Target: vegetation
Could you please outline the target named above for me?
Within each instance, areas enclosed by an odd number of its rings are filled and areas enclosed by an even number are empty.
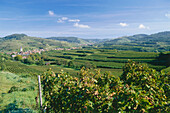
[[[75,37],[52,37],[44,39],[44,38],[31,37],[24,34],[15,34],[0,38],[0,51],[6,51],[4,52],[11,51],[18,51],[18,49],[22,46],[24,49],[24,51],[34,49],[53,49],[57,47],[66,48],[79,45],[80,46],[90,49],[99,49],[97,48],[104,49],[109,49],[114,50],[112,49],[123,50],[129,50],[141,52],[161,52],[170,51],[170,32],[168,31],[166,32],[162,32],[150,35],[142,34],[135,35],[131,36],[122,37],[113,39],[83,39]]]
[[[61,41],[65,41],[71,43],[80,43],[78,44],[89,43],[84,40],[76,37],[49,37],[51,38],[46,38],[49,39]]]
[[[103,42],[104,43],[99,44],[98,48],[99,47],[107,49],[111,49],[126,50],[140,51],[149,52],[166,51],[170,51],[170,37],[169,39],[170,35],[170,32],[168,31],[166,32],[162,32],[150,35],[141,34],[137,35],[129,36],[118,38]]]
[[[35,98],[37,95],[38,94],[37,89],[37,82],[35,78],[30,76],[31,75],[26,74],[18,75],[8,72],[0,72],[0,81],[1,79],[0,86],[0,112],[20,112],[33,112],[39,109],[36,106]]]
[[[0,87],[0,112],[38,112],[37,103],[37,75],[42,75],[45,101],[44,105],[47,105],[47,112],[124,112],[169,112],[168,104],[169,96],[169,87],[170,63],[169,59],[170,55],[169,46],[169,31],[151,35],[135,35],[131,37],[118,38],[107,42],[107,40],[91,40],[81,39],[73,37],[74,38],[63,37],[59,39],[63,41],[30,37],[24,34],[15,34],[1,38],[0,39]],[[5,52],[12,52],[17,51],[22,45],[24,51],[36,49],[50,49],[58,47],[64,48],[61,50],[55,50],[45,51],[40,54],[36,53],[28,55],[22,55],[16,54],[15,59]],[[65,48],[77,45],[79,43],[82,47],[82,49],[73,50],[63,49]],[[88,43],[96,43],[92,45],[85,45]],[[128,62],[129,59],[136,62]]]
[[[163,73],[157,72],[153,69],[148,68],[146,65],[142,65],[131,61],[125,65],[123,74],[120,77],[116,78],[112,75],[105,73],[104,75],[100,73],[100,71],[91,72],[89,69],[82,69],[80,74],[80,78],[72,77],[66,73],[60,72],[62,73],[57,75],[50,70],[48,71],[42,76],[43,92],[45,98],[45,102],[44,104],[47,108],[47,112],[117,112],[148,112],[153,112],[151,113],[160,112],[168,112],[169,110],[168,102],[169,96],[168,94],[169,90],[168,76]]]
[[[0,39],[0,51],[6,52],[10,52],[19,51],[19,48],[22,46],[24,49],[24,51],[35,49],[49,49],[59,47],[70,47],[71,45],[69,43],[65,42],[63,42],[55,40],[46,39],[34,37],[30,37],[26,35],[22,34],[12,34],[14,35],[10,35]]]

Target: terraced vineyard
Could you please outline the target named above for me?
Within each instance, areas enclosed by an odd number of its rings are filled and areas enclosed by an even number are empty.
[[[44,52],[39,56],[41,60],[45,63],[43,65],[39,65],[35,63],[31,64],[24,64],[23,60],[19,61],[12,60],[8,55],[1,55],[1,71],[2,69],[2,63],[6,68],[3,69],[8,72],[2,72],[0,74],[1,81],[0,83],[3,88],[0,88],[0,99],[1,105],[3,110],[8,109],[9,105],[18,105],[17,109],[22,107],[21,111],[26,110],[26,108],[30,108],[35,111],[37,110],[35,100],[37,93],[37,75],[41,75],[49,69],[53,70],[57,74],[63,71],[67,74],[76,77],[80,78],[80,69],[83,67],[90,68],[90,72],[94,72],[99,69],[101,74],[103,74],[106,72],[111,74],[118,79],[122,74],[124,65],[130,60],[147,64],[149,67],[154,68],[159,71],[164,70],[164,72],[170,75],[170,67],[169,69],[170,63],[169,58],[170,52],[168,51],[163,53],[149,52],[142,52],[126,51],[108,50],[96,49],[91,50],[74,50],[52,51],[48,51]],[[32,62],[37,62],[36,60]]]
[[[154,62],[158,62],[156,63],[162,62],[162,60],[158,61],[155,60],[159,57],[160,53],[152,52],[142,52],[126,51],[108,50],[100,50],[94,49],[92,50],[79,50],[61,51],[49,51],[42,54],[48,57],[48,62],[61,61],[61,62],[64,61],[68,62],[71,61],[73,62],[75,66],[74,67],[75,69],[79,69],[83,66],[85,67],[92,68],[94,67],[102,69],[102,72],[106,71],[108,68],[111,72],[115,73],[116,72],[120,73],[122,70],[122,68],[127,61],[128,63],[128,60],[131,60],[142,63],[145,63],[149,65],[149,67],[157,69],[159,71],[168,67],[164,65],[153,65]],[[167,55],[170,52],[166,52]],[[61,63],[60,67],[62,65]]]
[[[122,69],[126,62],[127,64],[128,60],[131,60],[142,63],[146,63],[150,68],[154,68],[159,71],[163,69],[168,71],[169,64],[169,60],[167,58],[161,57],[159,56],[163,54],[168,55],[170,52],[161,53],[151,52],[141,52],[127,51],[107,50],[98,49],[94,49],[92,50],[71,50],[55,51],[57,50],[43,52],[40,56],[44,61],[44,65],[40,65],[32,64],[30,65],[22,63],[19,61],[12,60],[14,61],[9,60],[5,62],[6,68],[7,71],[18,74],[27,73],[33,75],[41,74],[45,71],[50,68],[56,73],[60,73],[61,70],[64,70],[64,72],[67,72],[74,76],[78,76],[78,74],[79,70],[83,67],[95,69],[101,69],[102,74],[104,72],[109,70],[110,72],[115,74],[116,76],[120,76],[122,73]]]

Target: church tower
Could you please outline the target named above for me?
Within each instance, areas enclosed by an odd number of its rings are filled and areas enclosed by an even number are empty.
[[[22,45],[20,48],[20,52],[23,52]]]

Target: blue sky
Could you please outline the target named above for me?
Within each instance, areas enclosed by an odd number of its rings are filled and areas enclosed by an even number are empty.
[[[0,37],[15,33],[24,33],[31,36],[43,37],[60,36],[76,36],[82,38],[114,38],[122,36],[132,35],[137,34],[150,34],[159,32],[164,31],[170,31],[170,0],[0,0]]]

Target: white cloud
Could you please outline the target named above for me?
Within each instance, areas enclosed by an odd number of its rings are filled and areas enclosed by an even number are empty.
[[[90,28],[90,26],[77,23],[76,23],[72,26],[76,27],[81,28]]]
[[[168,13],[164,15],[169,18],[170,18],[170,13],[168,14]]]
[[[70,19],[67,21],[72,22],[80,22],[80,20],[78,19]]]
[[[64,20],[68,20],[68,18],[67,17],[63,17],[60,19]]]
[[[150,28],[142,24],[140,24],[138,28],[141,29],[150,29]]]
[[[73,25],[74,27],[83,28],[90,28],[90,26],[82,24],[79,24],[80,20],[78,19],[70,19],[67,17],[62,17],[58,19],[57,22],[60,23],[71,22],[75,23]]]
[[[126,23],[120,23],[119,25],[123,27],[125,27],[129,25]]]
[[[48,13],[50,16],[54,16],[55,15],[53,11],[49,10]]]
[[[66,17],[61,17],[63,18],[59,18],[57,22],[59,23],[63,23],[67,20],[69,19]]]
[[[57,22],[59,23],[63,23],[65,22],[61,19],[58,19]]]

